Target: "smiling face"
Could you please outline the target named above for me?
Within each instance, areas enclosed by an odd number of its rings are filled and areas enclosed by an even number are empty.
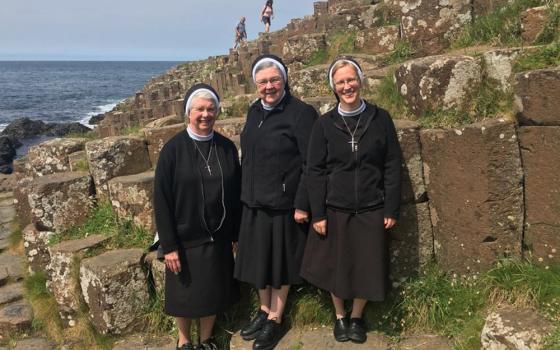
[[[283,79],[282,74],[278,68],[274,66],[257,71],[255,75],[255,81],[257,88],[257,92],[260,99],[265,103],[269,105],[275,105],[279,102],[282,97],[284,91],[285,83]]]
[[[341,67],[336,70],[333,75],[333,82],[336,95],[339,97],[341,106],[344,110],[353,110],[359,107],[361,102],[360,97],[361,82],[355,69],[352,65],[348,64]]]
[[[195,97],[192,102],[188,116],[189,124],[190,127],[193,132],[199,135],[209,135],[213,128],[217,114],[217,109],[213,100],[209,100],[204,98],[199,97]]]

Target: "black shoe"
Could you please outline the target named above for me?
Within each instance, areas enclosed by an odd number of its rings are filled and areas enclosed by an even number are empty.
[[[217,350],[219,349],[218,346],[213,338],[209,338],[199,344],[196,350]]]
[[[267,320],[262,329],[255,340],[253,344],[253,350],[270,350],[274,348],[281,339],[283,335],[282,325],[277,323],[273,320]]]
[[[351,339],[349,338],[348,334],[349,328],[349,322],[347,317],[342,317],[344,318],[336,319],[334,323],[334,328],[333,332],[335,340],[339,342],[345,342]]]
[[[190,343],[186,343],[179,347],[178,344],[178,340],[177,343],[176,350],[195,350],[194,346],[189,342]]]
[[[241,337],[245,340],[251,340],[255,339],[263,326],[267,322],[268,314],[260,309],[250,322],[250,323],[243,328],[240,332]]]
[[[357,343],[363,343],[365,342],[367,338],[365,324],[362,318],[350,318],[349,324],[348,335],[349,339],[354,342]]]

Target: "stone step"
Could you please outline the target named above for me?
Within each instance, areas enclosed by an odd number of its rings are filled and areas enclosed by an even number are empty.
[[[20,300],[24,297],[23,282],[19,282],[15,283],[8,284],[0,288],[0,305]]]
[[[11,232],[10,224],[3,224],[5,225],[0,225],[0,252],[1,252],[5,250],[10,247],[10,242],[9,238],[11,234],[12,230]]]
[[[390,338],[382,334],[374,332],[369,332],[366,342],[362,344],[357,344],[350,342],[338,342],[334,339],[331,327],[320,327],[322,328],[301,330],[297,329],[292,329],[287,332],[275,348],[277,350],[294,350],[292,349],[319,350],[327,349],[340,350],[364,349],[373,350],[386,350],[390,348],[391,344]],[[230,343],[230,350],[252,350],[253,341],[244,341],[237,331],[233,336]]]
[[[0,336],[6,336],[13,332],[30,329],[33,316],[33,312],[31,307],[28,302],[24,300],[20,300],[6,305],[0,308]]]
[[[0,224],[4,224],[9,223],[13,221],[16,215],[15,208],[12,204],[11,206],[3,206],[5,207],[0,206]]]
[[[0,254],[0,285],[5,284],[8,280],[12,280],[16,281],[22,279],[24,274],[23,263],[23,258],[19,255],[9,251]]]
[[[50,350],[55,349],[55,345],[49,340],[45,338],[28,338],[22,339],[17,341],[13,350]]]
[[[115,350],[174,350],[176,347],[176,339],[168,336],[158,337],[151,337],[135,334],[130,336],[116,342],[112,349]]]

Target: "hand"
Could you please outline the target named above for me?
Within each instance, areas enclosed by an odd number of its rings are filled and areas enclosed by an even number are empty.
[[[303,224],[301,223],[306,223],[309,221],[309,217],[308,212],[302,210],[296,209],[295,208],[294,219],[297,223]]]
[[[385,217],[384,220],[384,227],[385,229],[389,229],[393,227],[395,225],[397,221],[395,219],[387,217]]]
[[[313,229],[319,234],[322,235],[326,235],[327,227],[327,220],[325,219],[314,223],[313,225]]]
[[[235,254],[237,254],[238,250],[238,242],[232,242],[232,252]]]
[[[164,255],[165,263],[166,267],[172,272],[177,275],[181,270],[181,264],[179,258],[178,251],[174,251]]]

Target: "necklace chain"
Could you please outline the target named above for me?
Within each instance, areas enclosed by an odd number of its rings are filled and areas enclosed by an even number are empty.
[[[357,141],[355,141],[355,134],[359,126],[361,119],[361,115],[358,117],[358,121],[354,129],[354,131],[351,131],[348,125],[344,116],[341,116],[342,119],[348,132],[351,136],[351,141],[347,142],[351,144],[351,148],[352,152],[357,152],[358,148]]]
[[[208,171],[209,175],[212,175],[211,168],[209,164],[209,163],[211,156],[212,149],[214,145],[214,141],[212,139],[210,146],[209,152],[208,153],[208,157],[205,157],[198,146],[196,142],[196,141],[193,140],[194,145],[197,150],[203,159],[204,163],[206,164],[205,168]]]
[[[216,147],[214,147],[217,162],[221,177],[221,201],[223,213],[219,224],[217,228],[213,229],[209,228],[205,218],[205,203],[204,182],[201,178],[201,188],[203,203],[202,216],[202,220],[204,225],[206,229],[209,233],[212,241],[214,240],[212,234],[220,230],[225,220],[226,216],[225,198],[224,183],[224,179],[223,172],[221,164]],[[202,157],[206,165],[209,175],[212,175],[209,163],[211,156],[212,148],[214,145],[214,141],[212,140],[209,152],[206,159],[203,154],[199,148],[194,138],[193,141],[194,146],[198,151]]]

